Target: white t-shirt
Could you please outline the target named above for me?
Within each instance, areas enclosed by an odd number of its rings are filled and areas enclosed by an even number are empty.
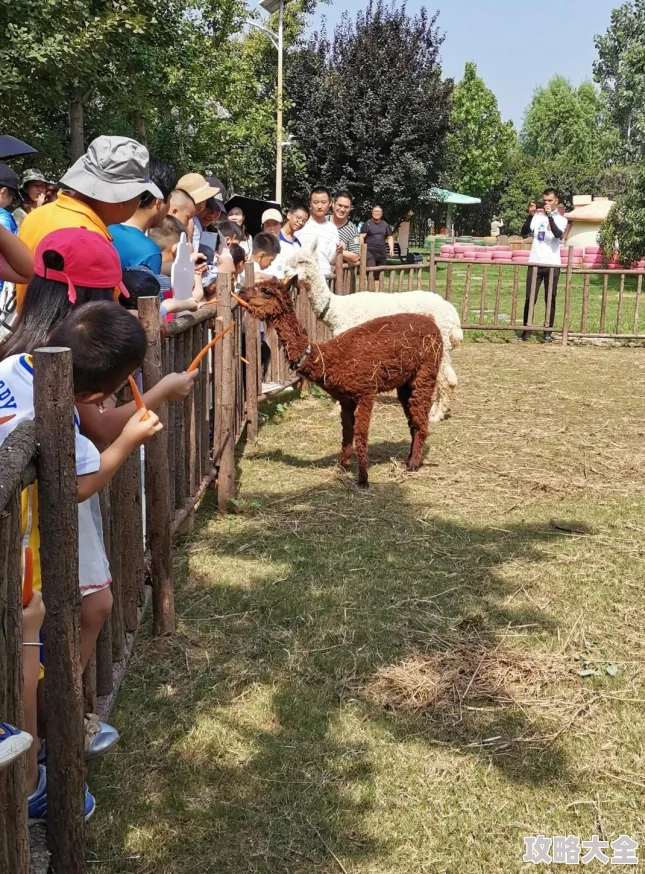
[[[303,247],[311,247],[317,240],[317,255],[321,272],[327,277],[332,276],[332,263],[335,259],[338,245],[340,240],[337,228],[332,222],[325,221],[320,223],[310,218],[301,230],[296,233],[296,237]]]
[[[531,222],[531,231],[534,236],[529,258],[529,265],[561,267],[560,245],[561,238],[556,238],[550,227],[549,217],[542,213],[536,213]],[[568,224],[568,220],[554,211],[551,215],[556,226],[564,233]]]
[[[22,354],[9,357],[0,362],[0,420],[12,416],[12,418],[0,425],[0,445],[21,422],[34,419],[33,376],[33,364],[31,355]],[[97,472],[100,468],[100,453],[93,443],[80,433],[80,420],[75,409],[74,418],[76,445],[76,474],[81,476]]]

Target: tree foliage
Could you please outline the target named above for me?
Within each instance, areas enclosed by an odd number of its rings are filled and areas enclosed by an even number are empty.
[[[37,162],[48,174],[61,174],[73,157],[69,110],[80,105],[82,112],[80,138],[76,152],[101,133],[129,135],[147,142],[153,154],[171,159],[180,173],[190,170],[213,172],[236,190],[259,196],[274,194],[277,53],[267,36],[245,26],[245,19],[260,17],[248,9],[244,0],[46,0],[7,0],[0,5],[0,27],[6,37],[0,45],[0,111],[3,133],[12,133],[38,148]],[[304,30],[306,14],[314,9],[318,0],[301,0],[289,4],[285,18],[285,46],[287,50]],[[286,171],[293,174],[302,159],[293,148],[285,153]]]
[[[537,89],[527,110],[521,134],[522,147],[526,154],[540,160],[557,160],[566,166],[589,165],[597,167],[605,161],[612,142],[613,132],[608,124],[604,105],[593,83],[587,82],[576,88],[562,76],[554,76],[546,87]]]
[[[628,266],[634,262],[645,258],[645,169],[640,169],[630,188],[626,194],[619,196],[600,232],[600,242],[606,259],[610,258],[616,249],[619,253],[621,264]]]
[[[456,86],[453,93],[450,118],[450,134],[445,145],[452,162],[450,173],[451,186],[456,190],[476,197],[487,197],[503,180],[508,161],[516,142],[516,135],[512,122],[503,122],[499,111],[496,97],[477,74],[477,66],[467,61],[463,78]]]
[[[358,208],[365,210],[376,198],[384,204],[389,221],[396,221],[425,202],[428,189],[437,182],[445,163],[444,143],[448,128],[451,82],[442,80],[439,52],[443,39],[436,26],[436,17],[429,16],[425,9],[413,17],[407,14],[405,3],[399,9],[380,0],[369,0],[366,9],[353,20],[346,14],[329,39],[324,29],[302,42],[289,59],[287,92],[290,100],[287,120],[304,158],[303,177],[290,180],[291,189],[301,188],[305,180],[349,187],[356,198]]]
[[[642,159],[645,154],[645,0],[630,0],[612,11],[610,26],[604,35],[595,37],[598,59],[594,65],[594,76],[600,86],[612,118],[620,133],[619,145],[621,158],[629,162]]]

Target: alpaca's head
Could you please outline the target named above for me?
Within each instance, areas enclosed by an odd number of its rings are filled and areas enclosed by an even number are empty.
[[[281,282],[277,279],[268,279],[260,282],[250,288],[245,289],[238,295],[234,295],[240,304],[249,310],[250,314],[257,319],[270,324],[283,315],[294,312],[292,293],[293,280],[285,280]]]
[[[299,283],[309,284],[317,279],[325,280],[321,272],[318,259],[316,252],[317,248],[317,241],[314,241],[312,247],[294,247],[295,251],[290,256],[286,262],[284,268],[284,274],[287,279],[297,279]]]

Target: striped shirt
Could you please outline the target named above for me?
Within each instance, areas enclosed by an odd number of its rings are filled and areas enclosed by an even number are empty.
[[[337,228],[340,240],[344,243],[347,251],[359,255],[360,251],[359,234],[357,226],[352,221],[348,221],[342,226]]]

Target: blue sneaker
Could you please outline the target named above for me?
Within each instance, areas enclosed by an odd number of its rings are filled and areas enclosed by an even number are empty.
[[[39,781],[38,786],[34,793],[28,797],[28,808],[29,824],[46,821],[47,813],[47,774],[45,766],[39,764]],[[89,792],[87,785],[85,785],[84,817],[86,821],[90,819],[96,808],[96,803],[94,798]]]
[[[33,739],[29,733],[22,731],[7,723],[0,723],[0,771],[9,766],[31,747]]]

